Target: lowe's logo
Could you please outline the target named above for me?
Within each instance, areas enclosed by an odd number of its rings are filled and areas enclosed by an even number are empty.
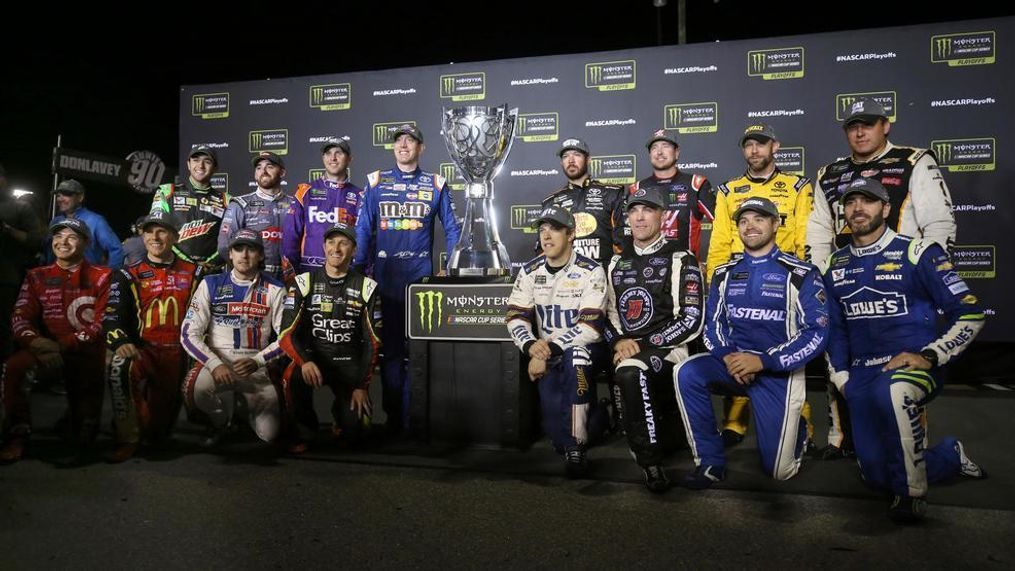
[[[865,286],[849,295],[842,298],[842,305],[845,315],[850,319],[868,319],[887,318],[908,315],[908,304],[907,299],[903,294],[896,292],[884,292]]]

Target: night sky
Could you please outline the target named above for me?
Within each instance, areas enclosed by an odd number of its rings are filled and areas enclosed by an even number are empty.
[[[6,166],[11,185],[41,192],[49,189],[51,152],[59,133],[65,147],[121,158],[135,150],[152,150],[171,166],[177,165],[179,85],[187,85],[534,56],[657,46],[657,14],[662,19],[662,44],[677,44],[677,2],[657,10],[650,0],[608,1],[609,9],[588,10],[589,2],[475,2],[467,4],[427,2],[409,9],[396,2],[372,2],[349,9],[350,2],[304,4],[255,1],[242,10],[222,3],[171,3],[97,8],[84,2],[67,8],[19,7],[20,15],[5,14],[1,36],[6,54],[5,78],[0,89],[0,162]],[[736,2],[728,0],[687,0],[688,43],[720,41],[1013,15],[1015,6],[988,6],[986,2],[963,3],[961,15],[908,7],[928,4],[912,2],[882,3],[812,2]],[[90,183],[88,202],[98,210],[115,209],[113,197],[124,191]],[[117,232],[124,233],[132,216],[109,216]],[[817,7],[842,9],[841,15],[816,17]]]

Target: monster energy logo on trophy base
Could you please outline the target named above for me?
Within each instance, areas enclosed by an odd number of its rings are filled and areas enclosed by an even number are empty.
[[[339,110],[346,110],[351,108],[351,84],[347,83],[342,83],[338,84],[331,84],[310,86],[309,91],[309,103],[310,107],[324,111]]]
[[[977,32],[931,36],[931,63],[947,63],[950,67],[991,64],[995,63],[996,44],[996,35],[994,31]]]
[[[760,77],[766,80],[777,80],[804,77],[804,48],[800,47],[749,51],[747,55],[748,63],[748,77]]]
[[[990,171],[995,170],[996,156],[996,140],[992,138],[975,138],[971,139],[961,139],[935,140],[931,142],[931,148],[941,168],[953,172]]]
[[[376,123],[372,125],[372,146],[379,147],[383,147],[388,150],[394,149],[394,145],[392,140],[391,135],[399,126],[406,125],[417,126],[415,121],[388,121],[381,123]]]
[[[472,341],[511,341],[510,335],[506,327],[507,304],[513,285],[501,283],[475,284],[419,283],[408,286],[406,302],[408,313],[406,321],[406,334],[411,339],[458,339]]]
[[[288,153],[288,129],[269,129],[252,131],[248,135],[249,145],[248,151],[251,153],[258,153],[262,151],[270,151],[280,155],[284,155]]]
[[[887,115],[890,122],[896,122],[896,105],[897,95],[895,91],[883,91],[879,92],[871,92],[839,94],[836,95],[836,121],[842,122],[850,113],[851,107],[856,101],[862,97],[874,100],[882,105]]]
[[[699,103],[673,104],[664,106],[664,129],[677,131],[682,134],[718,132],[718,102],[701,102]]]
[[[511,263],[505,246],[500,239],[497,224],[496,211],[493,207],[494,190],[492,181],[500,171],[511,149],[518,113],[517,109],[508,110],[507,104],[496,107],[472,106],[443,109],[442,131],[449,155],[465,180],[466,208],[459,241],[450,254],[449,273],[453,276],[506,276],[511,274]]]
[[[229,93],[210,93],[208,94],[194,94],[191,99],[192,105],[192,116],[197,116],[203,119],[212,119],[227,118],[229,115]]]

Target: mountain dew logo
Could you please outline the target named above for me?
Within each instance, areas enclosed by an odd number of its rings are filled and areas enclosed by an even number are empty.
[[[437,291],[425,291],[423,292],[416,292],[419,314],[420,328],[428,333],[433,331],[435,306],[436,304],[436,321],[438,328],[442,320],[442,304],[444,296],[443,292]]]

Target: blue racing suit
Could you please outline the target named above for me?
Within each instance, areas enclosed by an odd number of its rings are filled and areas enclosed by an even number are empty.
[[[417,169],[407,173],[397,168],[369,173],[356,226],[357,247],[352,266],[362,269],[372,265],[372,276],[378,284],[381,296],[383,320],[386,325],[382,331],[383,356],[382,361],[383,407],[388,417],[388,425],[407,427],[410,389],[407,364],[407,350],[405,337],[406,285],[432,274],[432,261],[434,218],[439,218],[444,228],[447,252],[451,251],[459,240],[460,226],[455,215],[451,193],[443,176]]]
[[[106,266],[113,270],[119,269],[123,264],[123,254],[121,241],[103,216],[80,205],[70,216],[84,222],[92,233],[92,238],[88,246],[85,250],[85,260],[91,264]],[[47,240],[42,249],[44,256],[45,264],[52,264],[55,260],[48,236]],[[50,226],[68,217],[62,213],[55,216],[50,222]]]
[[[678,365],[674,372],[675,390],[696,466],[726,466],[723,443],[712,407],[711,391],[748,396],[753,404],[759,451],[764,472],[779,480],[789,479],[798,472],[807,432],[801,413],[806,397],[805,364],[822,352],[828,340],[829,320],[826,290],[817,268],[773,247],[769,253],[756,257],[746,254],[741,259],[718,266],[712,276],[707,304],[704,342],[710,353],[696,355]],[[757,353],[764,367],[749,384],[741,385],[728,373],[723,358],[735,352]]]
[[[217,251],[222,260],[229,260],[229,244],[237,232],[242,229],[249,229],[260,233],[264,246],[264,271],[277,278],[282,276],[281,250],[283,234],[282,221],[288,210],[292,198],[281,192],[276,196],[272,196],[260,190],[245,195],[232,197],[223,217],[217,240]]]
[[[553,354],[547,361],[546,373],[538,382],[544,430],[559,452],[586,446],[598,435],[589,430],[590,412],[596,404],[595,374],[607,368],[609,355],[602,337],[606,300],[606,274],[597,262],[573,252],[567,264],[559,268],[550,268],[544,255],[527,263],[518,274],[508,304],[507,327],[516,345],[525,354],[538,339],[546,340]]]
[[[984,324],[984,314],[965,282],[957,275],[942,246],[929,240],[908,238],[888,229],[878,241],[866,247],[847,246],[831,255],[825,278],[830,297],[831,330],[828,351],[831,380],[845,396],[849,407],[857,457],[865,481],[873,487],[889,490],[897,496],[924,497],[929,483],[957,476],[960,470],[960,457],[955,438],[945,437],[940,444],[927,449],[923,407],[939,394],[943,383],[941,367],[967,348]],[[936,353],[938,366],[928,371],[900,369],[885,371],[881,368],[900,352],[918,353],[927,350]],[[943,335],[937,327],[938,309],[943,311],[946,323]]]
[[[323,245],[325,232],[337,224],[344,224],[351,227],[355,227],[362,189],[348,182],[336,183],[322,177],[309,184],[300,184],[293,196],[283,222],[282,249],[283,264],[287,272],[292,271],[293,275],[308,272],[324,265],[324,256]]]

